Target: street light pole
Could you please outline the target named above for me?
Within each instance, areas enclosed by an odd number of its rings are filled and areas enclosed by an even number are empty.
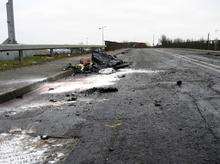
[[[98,29],[101,30],[102,34],[102,44],[105,45],[105,38],[104,31],[107,26],[103,26]]]
[[[154,41],[155,43],[155,34],[153,34],[153,48],[155,46]]]
[[[88,37],[86,37],[86,45],[88,45],[89,44]]]

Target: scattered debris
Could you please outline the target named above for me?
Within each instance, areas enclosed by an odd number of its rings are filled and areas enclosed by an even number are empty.
[[[182,85],[182,81],[177,81],[177,84],[176,82],[177,86],[181,87]]]
[[[7,111],[9,112],[5,112],[4,115],[7,119],[8,118],[12,116],[18,114],[14,111]]]
[[[101,74],[108,74],[113,73],[116,71],[112,71],[118,69],[127,67],[131,64],[129,64],[119,59],[115,56],[109,55],[106,53],[97,51],[93,51],[95,52],[92,52],[92,57],[83,58],[80,60],[80,64],[78,64],[74,66],[70,63],[63,69],[64,71],[69,70],[74,70],[75,75],[76,74],[83,73],[87,73],[98,72]],[[104,68],[108,68],[108,70],[103,70],[101,69],[106,69]]]
[[[80,93],[93,94],[94,92],[103,93],[118,92],[118,89],[114,87],[103,87],[99,88],[93,87],[95,88],[92,88],[82,92]]]
[[[11,134],[15,134],[22,133],[22,129],[20,128],[14,128],[16,129],[12,129],[8,132]]]
[[[87,66],[92,64],[91,58],[89,57],[85,58],[81,58],[80,60],[80,64],[84,65],[82,66]]]
[[[77,113],[74,115],[79,116],[80,116],[80,113],[79,112],[75,112]]]
[[[23,95],[20,95],[15,98],[17,99],[23,99]]]
[[[77,74],[78,73],[83,73],[84,69],[84,65],[80,64],[75,65],[72,69],[75,71],[73,72]]]
[[[118,75],[118,78],[125,78],[127,76],[123,74],[124,75]]]
[[[67,105],[71,107],[72,106],[76,106],[76,104],[74,103],[70,103],[72,104]]]
[[[48,101],[55,103],[57,102],[57,100],[51,99]]]
[[[113,152],[114,150],[114,148],[110,147],[109,150],[109,152]]]
[[[161,105],[161,101],[160,100],[156,100],[155,99],[154,104],[156,107],[160,107]]]
[[[41,137],[40,135],[41,140],[48,140],[49,138],[50,137],[46,135],[42,135]]]
[[[1,133],[0,136],[0,162],[1,164],[6,163],[17,163],[21,164],[38,163],[63,163],[65,159],[68,155],[79,142],[79,139],[75,138],[67,139],[63,138],[59,138],[49,137],[45,135],[40,136],[30,135],[24,130],[17,129],[13,131],[11,129],[9,133]]]
[[[49,88],[49,92],[50,91],[54,90],[54,88]]]
[[[69,94],[69,99],[66,101],[76,101],[78,99],[77,94],[76,96],[73,92],[70,96]]]
[[[105,69],[101,69],[99,72],[99,74],[107,74],[105,75],[111,74],[116,72],[115,69],[111,68],[107,68]]]
[[[63,70],[64,71],[73,69],[75,67],[70,63],[68,63]]]
[[[115,57],[107,54],[103,52],[94,51],[92,54],[92,58],[93,66],[94,66],[100,70],[100,69],[107,68],[114,68],[116,66],[125,63],[122,60],[118,59]]]

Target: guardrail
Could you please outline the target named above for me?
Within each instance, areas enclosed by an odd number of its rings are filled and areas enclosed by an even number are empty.
[[[94,49],[102,49],[106,47],[103,45],[54,45],[46,44],[38,45],[16,44],[3,44],[1,45],[0,46],[0,52],[3,51],[18,51],[19,53],[19,61],[22,61],[23,55],[23,51],[28,50],[42,50],[49,49],[51,54],[53,54],[53,50],[56,49],[70,49],[72,54],[74,49],[83,49],[87,48]]]

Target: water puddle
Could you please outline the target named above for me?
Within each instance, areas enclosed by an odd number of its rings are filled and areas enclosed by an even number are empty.
[[[73,92],[78,92],[90,89],[96,87],[101,87],[114,85],[115,83],[121,79],[120,77],[124,75],[133,74],[154,74],[159,72],[160,71],[146,70],[142,69],[138,70],[132,69],[122,69],[117,72],[110,74],[105,75],[101,74],[88,76],[86,77],[82,77],[78,78],[74,77],[73,79],[69,79],[64,81],[46,84],[44,87],[44,90],[41,90],[41,94],[48,94],[46,93],[53,94],[57,94],[61,93],[75,91]],[[49,89],[52,88],[52,90]]]
[[[26,132],[22,131],[14,133],[8,133],[0,134],[0,164],[4,164],[8,163],[15,164],[24,164],[45,163],[55,163],[65,159],[68,155],[73,149],[75,145],[79,142],[78,139],[53,139],[43,140],[39,137],[33,137],[29,136]]]

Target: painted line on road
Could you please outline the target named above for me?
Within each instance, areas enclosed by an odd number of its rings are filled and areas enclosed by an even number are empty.
[[[208,63],[198,60],[187,57],[184,56],[176,53],[167,52],[160,50],[154,50],[161,53],[163,53],[168,54],[179,58],[182,59],[183,59],[191,63],[195,64],[204,68],[206,68],[216,72],[220,73],[220,66],[215,65]]]

